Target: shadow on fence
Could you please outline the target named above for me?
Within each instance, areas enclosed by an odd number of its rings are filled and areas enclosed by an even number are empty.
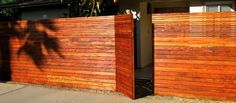
[[[46,56],[53,52],[57,53],[62,59],[63,57],[59,50],[60,47],[59,42],[57,38],[49,35],[50,34],[46,31],[55,32],[57,31],[57,27],[53,26],[54,22],[49,20],[45,20],[43,21],[24,21],[8,23],[1,23],[0,26],[1,31],[0,32],[0,65],[1,63],[0,70],[0,80],[5,81],[10,81],[11,79],[11,58],[12,50],[18,49],[17,50],[17,58],[21,58],[19,57],[24,54],[23,53],[27,55],[32,59],[34,63],[38,68],[38,69],[42,70],[41,66],[46,62]],[[18,39],[16,40],[20,42],[18,43],[12,43],[11,39]],[[16,48],[17,45],[21,46],[19,47],[21,48]],[[12,41],[16,42],[15,40]]]

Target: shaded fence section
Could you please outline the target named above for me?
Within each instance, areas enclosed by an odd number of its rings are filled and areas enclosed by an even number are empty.
[[[236,75],[236,19],[236,13],[195,13],[191,14],[187,13],[180,13],[178,14],[154,14],[153,17],[154,29],[154,33],[155,75],[155,94],[162,95],[169,95],[185,97],[198,98],[225,99],[236,100],[236,89],[235,85]]]
[[[10,38],[8,34],[8,29],[5,29],[7,27],[8,27],[7,23],[5,23],[1,26],[0,24],[0,30],[1,28],[0,33],[1,35],[0,36],[1,40],[0,38],[0,81],[6,81],[11,80],[11,76],[10,63],[10,51],[9,47],[10,45],[9,40]],[[3,31],[7,33],[6,34],[2,34]],[[4,30],[3,29],[4,27]]]
[[[116,16],[115,19],[116,39],[116,71],[117,87],[117,91],[124,93],[126,95],[131,98],[135,98],[135,84],[134,71],[135,67],[134,60],[134,34],[133,23],[133,19],[132,15],[128,15],[126,16],[120,15],[122,16]]]

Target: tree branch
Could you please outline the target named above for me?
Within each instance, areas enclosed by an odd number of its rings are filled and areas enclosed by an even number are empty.
[[[87,0],[82,0],[82,4],[81,5],[83,6],[85,4]]]
[[[95,8],[96,2],[96,0],[93,0],[93,5],[89,16],[92,16],[93,13]]]

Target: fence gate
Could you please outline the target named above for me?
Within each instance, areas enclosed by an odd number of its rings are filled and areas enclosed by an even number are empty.
[[[236,100],[236,90],[235,86],[236,74],[236,14],[235,12],[228,12],[226,13],[177,13],[155,14],[153,15],[154,33],[154,56],[155,64],[154,68],[155,82],[155,94],[162,95],[168,95],[185,97],[198,98],[219,99]]]
[[[116,38],[115,42],[116,42],[116,83],[117,92],[118,91],[128,96],[129,97],[134,99],[135,97],[135,89],[134,70],[134,45],[133,20],[132,15],[120,15],[116,16],[115,17],[115,27],[116,35],[115,33]]]

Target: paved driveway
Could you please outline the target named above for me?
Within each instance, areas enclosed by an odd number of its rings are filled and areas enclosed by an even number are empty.
[[[61,88],[49,88],[41,86],[29,85],[18,84],[6,83],[0,83],[0,103],[221,103],[221,102],[211,101],[203,101],[190,99],[186,99],[170,97],[164,97],[152,96],[139,99],[135,100],[132,100],[124,96],[112,93],[100,93],[89,91],[73,90],[69,90]],[[230,103],[228,102],[222,102],[223,103]]]

